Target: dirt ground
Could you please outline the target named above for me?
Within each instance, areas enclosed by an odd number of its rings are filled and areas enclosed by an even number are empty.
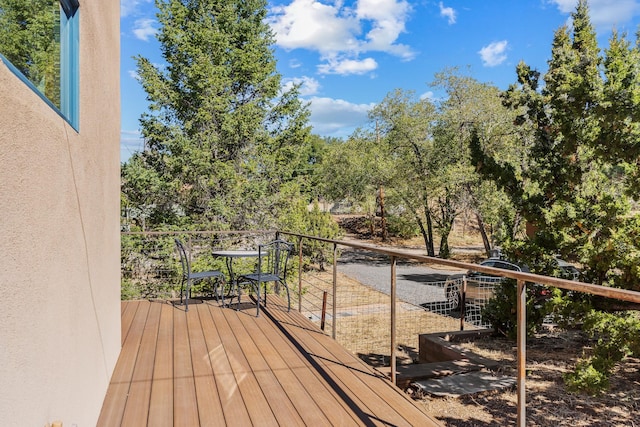
[[[576,360],[591,343],[580,333],[572,331],[549,330],[527,341],[526,414],[527,426],[571,426],[575,427],[590,426],[640,426],[640,359],[630,359],[619,365],[611,380],[610,390],[598,397],[569,393],[564,386],[563,375],[572,370]],[[447,398],[423,397],[419,401],[429,413],[449,426],[469,427],[474,426],[500,426],[515,425],[517,399],[516,390],[498,392],[488,392],[460,398]],[[515,343],[502,338],[495,337],[463,345],[468,349],[483,356],[503,363],[503,373],[516,376]]]
[[[527,359],[526,396],[527,426],[557,427],[562,426],[582,427],[587,426],[640,426],[640,360],[631,358],[618,365],[610,381],[611,386],[608,392],[596,397],[569,393],[564,386],[563,375],[572,370],[576,360],[593,345],[586,336],[579,331],[566,331],[550,327],[527,342]],[[515,390],[487,392],[459,398],[446,398],[423,396],[416,399],[430,414],[448,426],[471,427],[502,426],[516,425],[517,394]],[[479,355],[502,362],[502,373],[515,376],[517,371],[515,342],[497,336],[489,338],[484,338],[462,345]],[[381,244],[380,237],[374,232],[373,236],[364,218],[346,216],[337,219],[349,237]],[[451,245],[478,247],[480,243],[479,238],[473,236],[472,227],[458,225],[456,235],[451,237]],[[409,242],[393,240],[384,243],[399,246],[406,245],[414,247],[421,244],[420,238]],[[482,258],[482,252],[470,255],[468,251],[460,251],[465,261]]]

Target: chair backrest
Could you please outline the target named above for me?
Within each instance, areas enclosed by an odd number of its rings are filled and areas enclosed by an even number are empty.
[[[275,240],[268,243],[260,245],[258,249],[260,254],[258,264],[260,273],[267,273],[276,275],[283,280],[286,278],[289,258],[293,250],[293,245],[287,241],[281,240]]]
[[[174,238],[180,257],[181,264],[182,268],[182,274],[184,278],[188,278],[191,273],[189,260],[186,251],[182,242],[178,238]]]

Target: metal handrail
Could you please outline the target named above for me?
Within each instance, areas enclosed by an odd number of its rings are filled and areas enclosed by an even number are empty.
[[[298,238],[300,254],[303,240],[308,239],[333,244],[334,262],[333,280],[334,292],[333,317],[334,321],[333,334],[335,339],[335,330],[336,308],[335,303],[337,264],[336,259],[336,250],[338,245],[353,248],[367,250],[372,252],[389,256],[391,273],[390,288],[390,300],[392,311],[391,322],[391,380],[395,385],[396,359],[395,339],[396,333],[396,319],[394,309],[396,305],[396,267],[397,258],[412,259],[421,262],[482,272],[497,276],[514,279],[517,281],[518,292],[517,305],[517,410],[517,426],[524,427],[526,423],[526,401],[525,386],[526,364],[526,289],[527,283],[547,285],[563,289],[581,292],[640,304],[640,292],[585,283],[542,275],[506,270],[474,264],[416,254],[405,251],[356,242],[324,238],[284,231],[278,233]]]

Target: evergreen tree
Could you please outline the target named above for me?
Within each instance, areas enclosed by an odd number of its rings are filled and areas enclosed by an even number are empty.
[[[279,196],[281,187],[293,183],[303,186],[311,151],[306,148],[309,140],[308,110],[298,99],[297,87],[283,93],[272,47],[275,38],[265,20],[267,3],[262,0],[233,1],[227,0],[156,0],[161,27],[158,35],[165,64],[157,65],[142,57],[137,57],[140,80],[149,100],[149,111],[140,118],[146,150],[135,155],[123,169],[123,188],[133,205],[146,205],[151,227],[178,223],[204,227],[237,229],[274,226],[280,208],[292,201]],[[154,191],[133,190],[140,176],[154,176]]]
[[[513,243],[509,250],[538,273],[553,273],[549,259],[556,253],[579,262],[584,268],[584,280],[600,285],[639,290],[640,266],[640,215],[631,211],[632,199],[638,196],[637,183],[639,156],[639,114],[640,92],[638,44],[632,48],[625,37],[614,33],[603,56],[598,48],[595,32],[590,22],[587,0],[580,0],[572,17],[572,32],[565,25],[555,33],[548,70],[540,81],[541,74],[522,63],[517,66],[518,82],[504,94],[505,104],[518,113],[517,123],[523,131],[527,157],[515,190],[509,192],[516,204],[521,204],[524,218],[536,228],[533,236]],[[632,315],[602,312],[610,308],[603,299],[557,294],[554,301],[562,311],[564,321],[585,321],[585,327],[600,339],[592,357],[581,361],[576,371],[567,377],[569,387],[594,392],[604,388],[616,361],[631,354],[638,355],[640,322]],[[518,177],[513,170],[501,168],[497,159],[489,159],[493,177]],[[509,190],[509,178],[496,181]],[[476,156],[487,158],[485,151]]]

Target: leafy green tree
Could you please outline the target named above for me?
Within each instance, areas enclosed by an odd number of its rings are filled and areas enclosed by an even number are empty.
[[[483,181],[476,171],[478,165],[473,162],[471,144],[474,137],[482,141],[483,146],[509,164],[517,164],[522,155],[517,143],[516,134],[513,124],[514,114],[503,106],[498,88],[492,85],[479,82],[470,76],[463,74],[456,68],[450,68],[436,74],[431,86],[444,91],[446,95],[438,104],[438,116],[434,132],[434,139],[440,156],[439,161],[443,168],[436,176],[435,188],[440,188],[445,195],[444,202],[440,196],[437,204],[440,215],[434,216],[440,235],[440,253],[448,253],[448,244],[447,239],[456,218],[463,210],[472,211],[476,218],[479,232],[483,237],[486,252],[490,254],[491,246],[485,227],[485,218],[500,228],[499,218],[495,213],[496,209],[510,209],[503,195],[492,183]]]
[[[371,234],[374,235],[374,219],[377,207],[376,198],[377,191],[388,183],[391,165],[382,144],[378,141],[376,134],[359,129],[346,141],[329,141],[325,157],[321,169],[322,182],[321,186],[323,195],[333,200],[347,201],[363,208],[369,218]]]
[[[272,47],[275,38],[266,22],[266,2],[262,0],[238,2],[223,0],[205,0],[197,2],[182,0],[156,0],[160,25],[158,36],[165,64],[156,65],[144,57],[137,57],[140,80],[150,102],[149,111],[140,118],[146,150],[135,155],[123,169],[124,190],[131,204],[149,209],[147,224],[153,228],[165,222],[196,225],[200,227],[239,229],[274,226],[280,208],[291,202],[279,191],[290,182],[304,183],[310,177],[309,166],[313,154],[309,147],[308,108],[300,102],[296,88],[283,92]],[[154,192],[142,187],[152,181]]]
[[[436,118],[436,107],[427,99],[415,99],[415,93],[398,89],[388,94],[370,113],[370,119],[376,123],[382,138],[369,139],[370,143],[377,144],[382,151],[381,157],[390,161],[388,188],[392,188],[401,205],[410,213],[418,226],[426,247],[428,255],[435,256],[433,210],[432,204],[435,197],[432,191],[431,183],[442,164],[437,161],[437,151],[432,137],[433,123]],[[448,196],[443,194],[443,199]]]
[[[448,238],[456,218],[467,208],[475,212],[480,229],[484,234],[487,253],[491,249],[484,225],[484,210],[488,218],[495,219],[495,215],[491,216],[489,206],[503,205],[505,201],[499,192],[492,193],[487,191],[492,184],[483,183],[471,162],[470,144],[472,137],[480,135],[486,146],[493,152],[508,153],[503,156],[506,160],[513,156],[510,149],[514,144],[515,134],[513,126],[514,115],[502,105],[498,89],[488,84],[483,84],[453,68],[436,74],[432,87],[444,91],[446,96],[435,104],[427,99],[414,100],[413,93],[397,90],[389,94],[371,113],[371,119],[376,121],[382,135],[377,148],[382,153],[381,157],[388,160],[386,184],[390,197],[396,207],[410,212],[423,237],[428,253],[433,256],[435,252],[434,232],[438,234],[440,245],[438,255],[447,258],[450,254]]]
[[[321,211],[318,202],[314,201],[311,206],[305,203],[303,199],[299,197],[291,197],[298,202],[288,206],[289,211],[283,214],[279,227],[287,231],[319,237],[327,239],[336,239],[340,237],[341,233],[338,224],[335,222],[330,213]],[[303,255],[306,256],[311,264],[316,264],[321,271],[325,271],[325,263],[332,261],[333,253],[333,245],[329,243],[304,239],[302,245]]]
[[[524,217],[536,227],[536,234],[530,239],[532,244],[548,252],[557,252],[569,258],[576,257],[587,268],[586,277],[595,283],[633,288],[635,282],[629,279],[624,284],[618,269],[612,267],[620,252],[610,250],[616,230],[627,229],[635,223],[629,220],[630,200],[624,196],[626,179],[624,165],[616,156],[626,143],[635,142],[633,132],[638,129],[631,114],[623,114],[630,125],[614,133],[610,126],[620,126],[621,119],[614,119],[622,107],[634,103],[631,83],[626,92],[613,90],[616,81],[624,76],[616,71],[615,65],[623,57],[620,40],[614,36],[609,54],[603,61],[600,55],[594,31],[589,20],[587,2],[580,1],[573,16],[573,36],[567,27],[560,28],[555,34],[549,68],[544,77],[544,86],[539,82],[540,74],[524,64],[517,66],[519,86],[512,86],[505,94],[505,102],[519,113],[518,122],[524,129],[530,129],[532,137],[528,143],[528,160],[522,176],[520,188],[509,189],[515,203],[521,204]],[[625,94],[629,97],[626,103],[617,98]],[[505,167],[502,175],[510,176]]]

